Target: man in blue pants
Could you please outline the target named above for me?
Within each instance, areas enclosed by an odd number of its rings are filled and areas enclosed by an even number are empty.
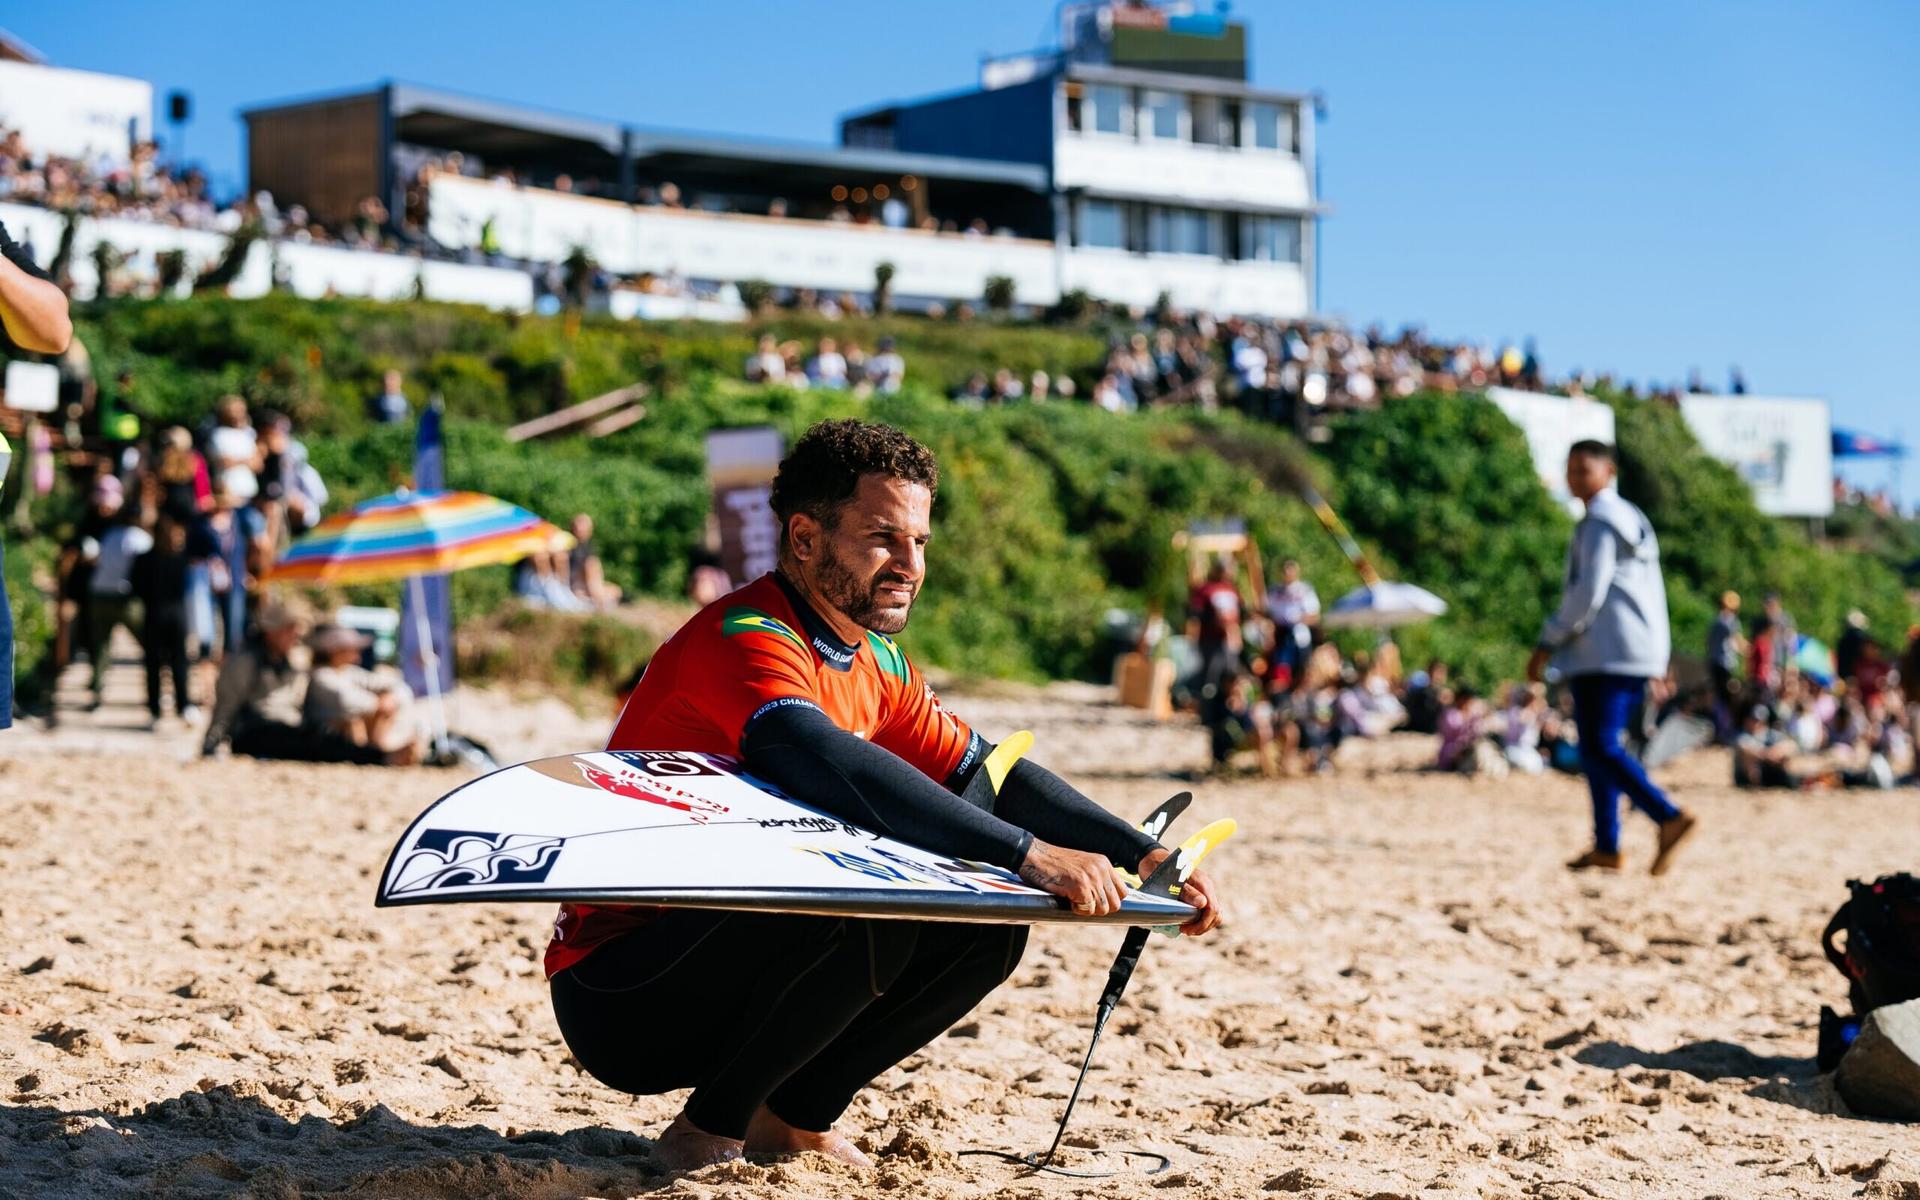
[[[1548,622],[1526,668],[1530,680],[1539,681],[1551,657],[1572,683],[1580,757],[1591,794],[1595,834],[1593,847],[1567,864],[1573,869],[1620,870],[1625,861],[1619,847],[1619,798],[1622,793],[1659,824],[1659,838],[1651,874],[1665,874],[1678,847],[1694,829],[1698,819],[1676,808],[1622,743],[1624,729],[1650,678],[1665,674],[1671,654],[1668,614],[1655,534],[1644,513],[1614,490],[1615,462],[1611,446],[1587,439],[1571,446],[1567,467],[1568,488],[1587,508],[1570,545],[1563,601]]]

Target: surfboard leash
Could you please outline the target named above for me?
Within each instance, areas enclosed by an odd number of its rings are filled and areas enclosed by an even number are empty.
[[[1100,1037],[1132,977],[1153,927],[1139,926],[1129,930],[1116,957],[1096,1010],[1096,1019],[1085,1056],[1052,1141],[1046,1152],[1021,1154],[1007,1151],[976,1149],[960,1151],[960,1157],[975,1155],[993,1157],[1023,1165],[1034,1171],[1078,1178],[1098,1179],[1119,1176],[1120,1170],[1086,1171],[1054,1166],[1052,1161],[1059,1148],[1085,1080]],[[1236,827],[1231,819],[1212,822],[1170,854],[1137,890],[1150,894],[1177,898],[1182,885],[1208,853],[1232,835]],[[1124,1149],[1112,1152],[1132,1158],[1153,1160],[1156,1164],[1142,1173],[1152,1176],[1171,1168],[1171,1157],[1151,1151]]]

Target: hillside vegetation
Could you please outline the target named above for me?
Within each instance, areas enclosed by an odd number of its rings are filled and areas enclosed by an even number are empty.
[[[1194,518],[1245,516],[1270,560],[1296,556],[1327,600],[1359,582],[1293,489],[1308,477],[1347,519],[1384,575],[1422,584],[1450,600],[1449,616],[1400,636],[1410,659],[1445,656],[1482,684],[1515,675],[1558,587],[1570,523],[1536,481],[1520,431],[1479,397],[1421,394],[1343,421],[1329,445],[1315,448],[1238,416],[1164,412],[1118,418],[1077,404],[962,411],[943,397],[970,372],[1003,366],[1075,376],[1085,390],[1105,351],[1097,330],[899,319],[828,322],[782,316],[752,325],[630,324],[595,319],[515,317],[444,305],[274,299],[126,302],[83,310],[79,322],[101,380],[134,371],[137,402],[152,421],[196,423],[225,391],[292,413],[338,501],[364,499],[407,478],[412,428],[368,425],[363,406],[386,368],[405,370],[411,395],[439,392],[447,410],[449,485],[495,493],[560,522],[576,511],[592,513],[610,578],[630,591],[677,594],[707,521],[702,435],[711,428],[770,421],[791,438],[822,417],[860,415],[896,423],[932,445],[943,467],[930,584],[906,640],[915,655],[959,672],[1018,677],[1104,677],[1107,611],[1182,604],[1184,570],[1169,541]],[[1760,515],[1732,472],[1704,456],[1673,410],[1616,399],[1626,494],[1649,510],[1664,544],[1678,650],[1698,648],[1718,591],[1780,589],[1805,630],[1830,636],[1850,606],[1866,608],[1878,630],[1902,630],[1915,614],[1890,568],[1862,553],[1816,547],[1796,528]],[[809,340],[823,332],[867,346],[891,334],[910,365],[902,395],[875,399],[739,383],[741,364],[761,330]],[[601,440],[561,438],[510,446],[504,425],[637,380],[649,387],[647,419]],[[508,587],[503,568],[458,576],[455,602],[465,615],[493,609]]]

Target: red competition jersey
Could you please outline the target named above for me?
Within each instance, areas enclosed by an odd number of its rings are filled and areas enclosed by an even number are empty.
[[[844,644],[784,580],[771,572],[704,608],[659,649],[624,706],[607,750],[675,750],[740,755],[743,735],[757,715],[795,697],[816,704],[836,725],[892,752],[942,784],[959,768],[974,742],[970,727],[943,708],[930,686],[891,639],[872,631],[857,645]],[[574,964],[603,941],[655,918],[658,908],[563,904],[544,962],[548,977]]]

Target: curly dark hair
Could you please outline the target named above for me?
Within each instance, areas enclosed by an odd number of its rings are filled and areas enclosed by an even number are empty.
[[[781,524],[780,542],[784,551],[788,524],[795,513],[806,513],[830,529],[834,525],[842,506],[853,496],[862,475],[873,474],[919,484],[934,492],[938,487],[938,469],[932,452],[904,432],[888,425],[849,418],[819,422],[808,429],[782,461],[771,489],[770,504]]]

